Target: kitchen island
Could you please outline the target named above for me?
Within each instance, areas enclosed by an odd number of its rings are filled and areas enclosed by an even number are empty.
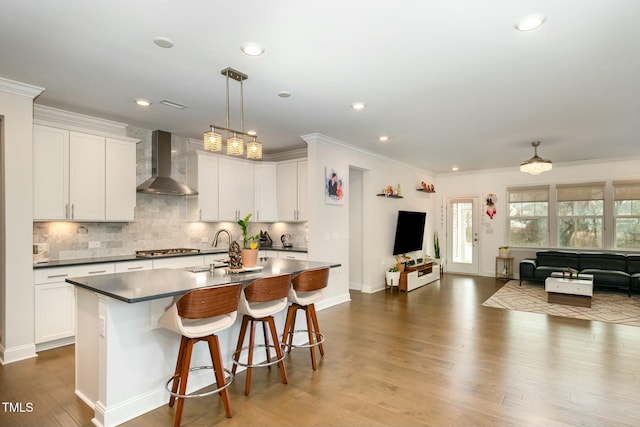
[[[161,269],[71,278],[65,280],[76,286],[76,394],[94,410],[93,423],[98,426],[114,426],[166,404],[170,397],[164,386],[174,371],[180,340],[179,336],[158,326],[157,321],[175,298],[193,289],[232,283],[248,284],[257,278],[289,273],[294,274],[315,268],[340,266],[334,263],[267,258],[258,263],[259,270],[232,274],[223,268],[195,273],[179,269]],[[236,324],[218,335],[225,367],[231,367],[231,361],[240,327],[241,315]],[[188,392],[192,392],[213,383],[214,377],[209,370],[193,371],[189,377]],[[207,345],[196,345],[192,357],[192,366],[211,365]],[[286,310],[275,317],[278,330],[282,330],[286,314]]]

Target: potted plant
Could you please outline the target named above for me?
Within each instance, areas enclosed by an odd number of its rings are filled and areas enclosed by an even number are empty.
[[[385,274],[386,278],[386,282],[387,286],[398,286],[400,277],[400,272],[396,266],[389,268]]]
[[[237,221],[238,225],[241,227],[243,239],[243,246],[241,251],[242,257],[242,262],[244,267],[247,268],[255,267],[257,263],[258,251],[258,246],[260,235],[250,236],[248,234],[247,226],[252,215],[250,212],[247,216]]]
[[[438,236],[436,231],[434,234],[434,254],[436,259],[440,259],[440,248]]]

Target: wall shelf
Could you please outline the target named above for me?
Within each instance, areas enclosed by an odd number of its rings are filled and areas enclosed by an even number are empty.
[[[433,190],[434,191],[429,190],[419,189],[421,188],[415,190],[419,192],[430,193],[434,193],[437,191]]]
[[[375,196],[381,197],[392,198],[400,199],[404,197],[403,196],[393,195],[387,195],[383,193],[380,193]]]

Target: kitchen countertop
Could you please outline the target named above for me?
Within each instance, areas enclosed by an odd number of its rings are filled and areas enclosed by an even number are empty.
[[[129,255],[111,256],[84,258],[65,259],[59,260],[50,260],[46,262],[34,263],[33,268],[35,269],[55,267],[105,263],[141,260],[151,260],[155,259],[194,256],[227,253],[228,249],[215,249],[210,249],[202,250],[198,253],[194,253],[151,257],[141,257],[134,254]],[[258,250],[265,250],[289,252],[307,252],[307,248],[299,247],[292,247],[275,246],[271,247],[263,247]]]
[[[135,303],[184,294],[190,290],[205,287],[235,283],[247,284],[256,279],[285,273],[296,274],[306,270],[325,267],[340,267],[338,263],[293,260],[274,258],[267,258],[257,263],[261,270],[239,273],[230,273],[224,268],[218,268],[211,272],[194,273],[181,269],[156,269],[71,278],[66,279],[66,282],[109,297],[128,303]]]

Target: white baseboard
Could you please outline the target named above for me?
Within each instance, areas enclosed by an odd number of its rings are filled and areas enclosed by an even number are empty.
[[[11,363],[30,358],[37,357],[35,344],[28,344],[26,345],[8,348],[0,347],[0,364],[4,365],[10,363]]]

